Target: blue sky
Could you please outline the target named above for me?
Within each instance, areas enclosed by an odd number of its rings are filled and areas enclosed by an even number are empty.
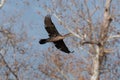
[[[12,32],[16,34],[19,37],[23,36],[23,31],[25,35],[26,33],[27,35],[27,39],[23,42],[19,43],[18,46],[22,46],[19,48],[23,48],[27,49],[27,50],[24,55],[17,53],[16,55],[17,57],[15,58],[14,56],[14,59],[16,59],[20,61],[21,63],[25,61],[28,64],[34,64],[34,66],[32,66],[35,70],[37,69],[37,65],[43,62],[44,60],[41,54],[47,51],[49,47],[53,47],[53,51],[58,50],[58,51],[60,50],[56,49],[52,43],[48,43],[44,45],[41,45],[38,43],[40,39],[44,38],[48,38],[48,35],[44,28],[44,16],[48,15],[46,14],[52,14],[52,11],[51,13],[44,9],[42,4],[45,4],[51,8],[54,7],[50,0],[6,0],[5,4],[0,10],[0,26],[2,26],[7,29],[10,27],[12,27]],[[69,39],[65,39],[67,45],[71,51],[75,50],[76,59],[77,58],[81,57],[79,56],[84,56],[84,58],[86,58],[88,53],[85,51],[79,48],[75,48],[71,46],[71,42],[70,44],[69,42],[70,37]],[[64,26],[60,25],[58,20],[52,15],[52,19],[58,30],[61,34],[65,34],[68,33],[68,30],[65,29]],[[9,51],[8,53],[10,53],[6,56],[8,61],[8,62],[12,62],[13,58],[12,59],[14,53]],[[73,13],[73,11],[67,10],[65,11],[67,12],[63,12],[63,15],[69,14],[68,15],[69,18],[73,14],[73,17],[77,17]],[[66,20],[66,18],[64,19],[68,25],[70,22],[70,26],[74,27],[74,24],[71,23],[70,21],[71,20]],[[92,17],[96,18],[98,15],[102,16],[99,11]],[[82,50],[82,54],[78,54],[78,49],[81,50]],[[89,8],[91,8],[93,7],[92,4],[88,4]],[[77,7],[80,7],[78,6],[74,6],[74,4],[72,8],[73,10]],[[56,11],[63,11],[59,8],[57,8]],[[96,4],[100,3],[99,2],[96,1]],[[115,25],[119,27],[119,24],[117,24]],[[69,3],[65,3],[67,4],[71,4],[70,1]],[[97,20],[93,19],[94,22]],[[8,49],[11,50],[12,48]],[[101,8],[100,12],[102,10]],[[67,9],[66,6],[65,8]],[[30,45],[31,42],[31,47]],[[84,0],[80,0],[82,1]],[[79,22],[78,24],[80,24]],[[24,74],[26,74],[25,72]],[[87,54],[84,54],[85,53]]]

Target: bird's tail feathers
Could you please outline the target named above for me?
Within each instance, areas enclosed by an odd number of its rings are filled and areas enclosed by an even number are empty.
[[[38,42],[41,44],[45,44],[47,41],[47,39],[42,39]]]

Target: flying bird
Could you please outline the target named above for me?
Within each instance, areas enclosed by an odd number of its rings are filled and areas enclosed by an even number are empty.
[[[46,16],[45,17],[44,22],[46,31],[48,32],[49,36],[50,37],[46,39],[42,39],[38,42],[41,44],[44,44],[48,42],[53,42],[54,43],[56,48],[61,50],[62,51],[66,53],[71,53],[65,44],[63,40],[66,36],[67,37],[71,36],[71,33],[69,33],[65,35],[63,35],[59,34],[59,33],[55,27],[55,26],[52,21],[51,18],[51,17],[52,16],[48,15]]]

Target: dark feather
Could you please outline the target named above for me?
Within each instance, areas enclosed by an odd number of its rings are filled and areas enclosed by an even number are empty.
[[[38,42],[41,44],[45,44],[47,41],[47,39],[42,39]]]
[[[66,46],[63,40],[58,40],[60,41],[52,42],[55,44],[56,48],[61,50],[62,51],[67,52],[65,53],[70,53],[70,52]]]
[[[51,38],[52,37],[58,35],[60,35],[56,28],[55,27],[55,26],[52,21],[51,18],[51,17],[52,16],[48,15],[46,16],[45,17],[45,21],[44,19],[45,27],[45,28]]]

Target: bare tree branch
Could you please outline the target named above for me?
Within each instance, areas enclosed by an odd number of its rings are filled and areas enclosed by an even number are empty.
[[[64,22],[62,22],[63,21],[59,18],[58,17],[56,14],[53,14],[59,21],[60,22],[63,24],[64,24],[65,27],[65,29],[66,27],[68,31],[78,38],[83,39],[83,36],[81,35],[79,35],[74,32],[66,25],[65,26]]]
[[[110,4],[112,0],[106,0],[105,9],[104,13],[104,17],[103,24],[101,28],[101,33],[99,34],[101,34],[100,38],[102,42],[102,44],[104,44],[108,36],[107,36],[110,25],[110,24],[112,20],[110,13]]]
[[[93,74],[91,78],[91,80],[99,80],[100,71],[99,73],[99,71],[101,64],[102,61],[100,57],[104,57],[100,55],[102,55],[103,54],[104,56],[104,47],[105,43],[107,40],[108,36],[107,35],[109,30],[110,24],[112,20],[110,13],[110,4],[112,0],[106,0],[105,9],[104,13],[104,17],[103,24],[101,28],[101,31],[100,36],[101,34],[100,39],[100,43],[103,45],[97,46],[96,47],[96,53],[97,53],[95,57],[96,58],[93,58],[94,67]]]
[[[2,8],[5,2],[5,0],[0,0],[1,1],[0,4],[0,8]]]
[[[88,15],[87,23],[89,26],[89,32],[90,30],[89,34],[89,38],[92,39],[93,31],[93,27],[91,15],[87,4],[87,0],[84,0],[85,6],[87,10],[87,17]]]
[[[120,38],[120,34],[116,35],[112,35],[108,37],[108,40],[116,38]]]
[[[16,79],[17,80],[19,80],[18,76],[16,74],[11,68],[5,60],[4,57],[0,51],[0,55],[2,59],[9,71],[13,74]],[[2,49],[1,48],[1,50],[2,50]]]
[[[83,45],[86,44],[92,44],[90,45],[95,44],[99,46],[101,44],[97,41],[85,41],[80,43]]]
[[[93,58],[93,64],[94,64],[93,68],[94,66],[93,70],[93,74],[91,78],[91,80],[98,80],[99,74],[99,58],[100,52],[99,54],[100,51],[98,46],[96,46],[96,53],[97,53]]]

